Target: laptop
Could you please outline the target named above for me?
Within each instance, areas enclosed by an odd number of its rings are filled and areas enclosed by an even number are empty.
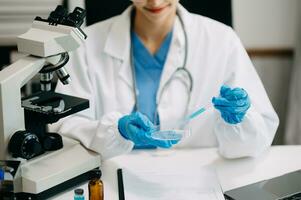
[[[225,198],[228,200],[296,200],[301,199],[301,170],[297,170],[299,171],[292,172],[278,177],[248,185],[225,192]]]

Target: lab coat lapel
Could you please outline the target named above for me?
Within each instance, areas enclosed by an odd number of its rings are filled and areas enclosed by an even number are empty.
[[[118,73],[122,80],[132,89],[134,88],[131,65],[130,56],[130,48],[131,44],[130,37],[131,17],[132,5],[119,16],[116,19],[108,33],[108,37],[105,43],[104,52],[116,59],[120,60],[119,71]],[[184,51],[185,45],[185,39],[184,35],[183,28],[178,18],[175,23],[173,39],[172,40],[171,45],[163,71],[158,92],[158,94],[161,94],[163,87],[177,69],[178,67],[182,67],[185,53]],[[179,5],[178,8],[178,13],[181,17],[184,23],[185,30],[189,36],[189,29],[185,28],[190,26],[189,17],[189,13],[183,6]],[[157,103],[159,96],[161,95],[157,95]],[[188,43],[189,46],[189,40]]]
[[[164,92],[166,83],[171,79],[174,73],[178,68],[183,66],[184,57],[185,53],[184,51],[185,45],[185,39],[183,29],[180,22],[178,18],[177,18],[175,22],[175,24],[173,32],[173,37],[171,43],[171,44],[164,67],[157,95],[157,102],[160,102],[159,98],[161,98],[161,93]]]
[[[112,25],[111,29],[109,30],[107,39],[105,43],[104,52],[111,56],[120,61],[120,65],[119,65],[117,70],[119,70],[118,72],[119,76],[122,80],[126,82],[131,89],[133,89],[133,82],[131,65],[130,60],[130,38],[131,16],[131,12],[133,8],[131,5],[130,7],[125,10],[120,16],[117,16],[115,21]]]

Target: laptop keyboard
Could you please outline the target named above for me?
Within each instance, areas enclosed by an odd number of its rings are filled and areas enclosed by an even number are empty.
[[[301,200],[301,193],[297,193],[297,194],[292,195],[288,197],[285,197],[278,200]]]

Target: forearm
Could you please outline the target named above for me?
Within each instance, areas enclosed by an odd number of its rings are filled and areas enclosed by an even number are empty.
[[[255,157],[267,149],[271,144],[278,126],[279,121],[277,115],[271,111],[268,115],[261,114],[251,107],[245,116],[243,121],[239,124],[233,125],[226,123],[222,118],[218,118],[214,132],[215,132],[219,145],[219,151],[221,155],[227,158],[250,157],[248,156]]]
[[[55,130],[56,131],[63,135],[77,140],[81,142],[83,146],[96,152],[101,155],[102,159],[106,159],[123,154],[127,153],[131,151],[133,147],[133,142],[130,141],[123,138],[118,131],[117,122],[121,115],[122,114],[116,113],[111,113],[103,116],[101,120],[93,120],[83,117],[78,116],[74,116],[66,118],[55,124],[50,127],[51,131]]]

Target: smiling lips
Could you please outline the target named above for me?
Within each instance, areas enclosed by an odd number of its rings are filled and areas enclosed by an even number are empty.
[[[169,6],[163,6],[165,7],[151,8],[147,8],[145,9],[152,13],[156,14],[161,12],[163,10]]]

